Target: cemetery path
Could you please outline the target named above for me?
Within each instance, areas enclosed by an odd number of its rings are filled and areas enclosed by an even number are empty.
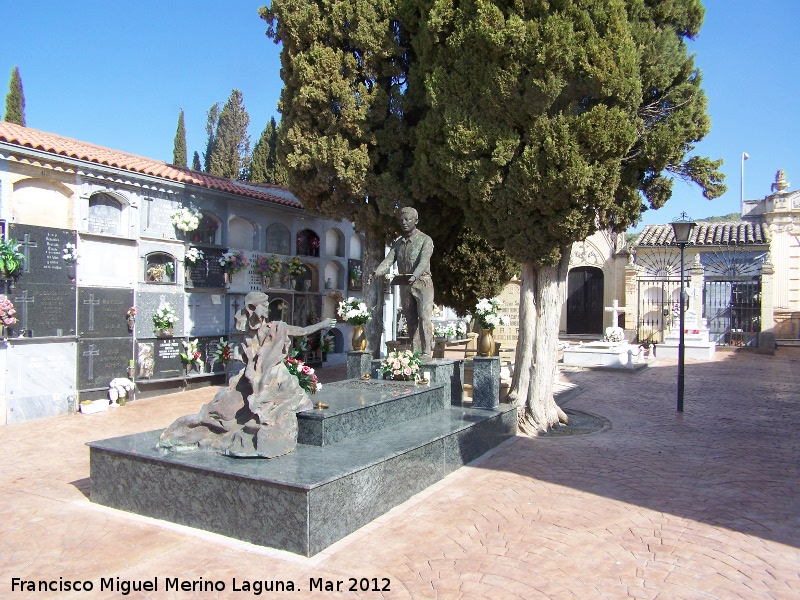
[[[253,596],[257,582],[291,582],[304,592],[292,597],[441,598],[800,598],[800,370],[800,348],[781,348],[774,357],[746,352],[718,352],[711,362],[686,361],[685,413],[675,412],[677,367],[675,360],[662,360],[639,374],[581,371],[564,376],[585,391],[567,401],[567,407],[604,417],[611,426],[595,434],[537,439],[518,436],[310,559],[109,509],[89,502],[88,441],[167,427],[178,416],[195,412],[214,395],[214,387],[132,402],[125,408],[92,415],[65,416],[6,426],[0,436],[0,450],[6,458],[0,465],[0,598],[233,598]],[[12,592],[12,577],[28,581],[92,581],[92,592]],[[224,584],[224,591],[167,591],[168,577],[195,587]],[[158,592],[125,592],[125,584],[152,582],[158,577]],[[389,586],[389,591],[346,591],[352,578],[370,588]],[[326,591],[324,583],[342,581],[341,592]],[[340,376],[321,368],[324,382]]]

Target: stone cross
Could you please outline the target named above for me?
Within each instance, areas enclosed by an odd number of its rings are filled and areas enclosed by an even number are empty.
[[[188,309],[190,322],[192,327],[196,326],[195,317],[195,309],[200,307],[201,303],[198,298],[190,298],[187,302],[187,307]]]
[[[22,303],[18,308],[20,315],[20,320],[22,323],[22,330],[28,330],[28,303],[35,303],[35,296],[28,297],[28,290],[24,290],[21,296],[16,296],[13,300],[15,304]]]
[[[96,349],[94,344],[90,344],[87,351],[86,351],[81,354],[88,357],[88,367],[87,380],[91,382],[94,378],[93,373],[93,362],[94,356],[100,356],[100,351]]]
[[[29,233],[25,233],[22,240],[18,243],[21,247],[24,258],[24,263],[23,272],[28,273],[30,272],[30,248],[34,248],[38,247],[37,242],[31,241]]]
[[[619,313],[626,313],[626,307],[620,307],[617,299],[614,299],[611,307],[605,307],[605,312],[612,312],[612,327],[618,327],[618,319]]]
[[[89,306],[88,321],[88,331],[94,331],[94,307],[101,304],[100,300],[95,300],[93,292],[89,294],[89,299],[83,301],[83,304]]]

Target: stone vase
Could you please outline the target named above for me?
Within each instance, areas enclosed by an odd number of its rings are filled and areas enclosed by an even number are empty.
[[[270,287],[273,288],[280,288],[281,284],[281,277],[280,273],[273,273],[270,280]]]
[[[165,329],[161,329],[157,330],[157,337],[162,338],[168,338],[173,337],[173,328],[163,328]]]
[[[126,320],[129,332],[133,332],[135,327],[135,318],[129,316]]]
[[[366,350],[367,342],[364,331],[364,326],[354,325],[353,327],[352,342],[352,346],[354,351],[362,351]]]
[[[495,344],[493,337],[493,329],[481,329],[477,345],[477,350],[480,357],[488,357],[493,355]]]

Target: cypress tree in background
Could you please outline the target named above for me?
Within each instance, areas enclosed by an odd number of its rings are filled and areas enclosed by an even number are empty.
[[[6,104],[5,121],[23,126],[26,125],[24,112],[25,102],[21,78],[19,72],[19,68],[15,66],[12,71],[9,86],[9,91],[6,97]]]
[[[206,150],[203,157],[204,159],[204,170],[209,173],[210,158],[215,138],[217,125],[219,114],[219,103],[215,102],[207,112],[207,122],[206,126],[207,140]]]
[[[277,124],[273,116],[265,128],[254,147],[248,177],[248,181],[278,184],[282,185],[286,183],[286,172],[279,164],[277,156],[277,149],[279,133]]]
[[[174,140],[173,161],[174,166],[187,167],[187,161],[186,134],[184,119],[184,112],[181,108],[178,121],[177,128]]]
[[[219,115],[210,150],[206,157],[206,170],[212,174],[231,179],[242,179],[246,177],[248,172],[251,158],[250,153],[250,141],[247,132],[250,119],[243,102],[243,96],[239,90],[234,89]]]
[[[193,155],[192,168],[192,169],[198,171],[202,171],[202,164],[201,166],[199,154],[196,150]]]

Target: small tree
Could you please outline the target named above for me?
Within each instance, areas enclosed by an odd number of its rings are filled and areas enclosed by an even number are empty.
[[[277,151],[279,132],[278,127],[273,116],[265,128],[253,149],[252,159],[247,181],[272,183],[282,185],[286,183],[286,172],[280,165],[278,160]]]
[[[11,74],[9,86],[9,91],[6,97],[6,101],[5,122],[15,123],[16,125],[26,126],[25,115],[25,101],[19,68],[15,66]]]
[[[176,133],[174,139],[173,164],[182,167],[187,167],[187,158],[186,135],[184,120],[184,112],[181,108],[179,116]]]
[[[207,112],[207,121],[206,126],[207,140],[206,149],[203,156],[204,164],[204,169],[206,172],[210,172],[210,161],[215,138],[219,115],[220,106],[219,102],[215,102]]]
[[[201,165],[199,153],[196,151],[194,151],[192,163],[192,169],[198,171],[202,171],[202,165]]]

